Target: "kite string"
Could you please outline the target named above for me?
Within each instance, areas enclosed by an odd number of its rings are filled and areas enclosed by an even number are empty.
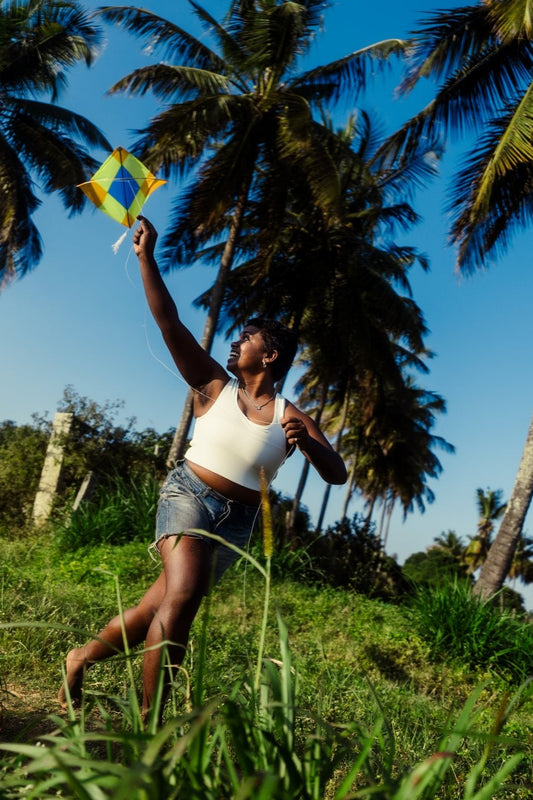
[[[144,329],[146,345],[149,353],[154,360],[158,363],[174,377],[194,392],[210,400],[214,399],[210,395],[190,385],[177,370],[173,369],[166,363],[156,355],[152,348],[148,334],[147,317],[148,309],[145,307],[144,316],[143,329]]]
[[[147,350],[153,359],[176,379],[186,386],[190,390],[197,394],[202,396],[209,400],[213,400],[213,397],[207,393],[197,388],[191,386],[185,379],[178,370],[172,368],[160,358],[156,354],[152,348],[149,336],[147,322],[148,308],[145,304],[144,311],[144,317],[142,326],[144,331]],[[128,267],[129,260],[134,248],[132,244],[125,261],[125,270],[127,278],[130,283],[136,291],[140,291],[139,285],[135,283],[130,274]],[[294,449],[294,445],[289,451],[278,468],[280,469]]]
[[[125,259],[124,268],[127,279],[131,286],[137,291],[139,290],[139,287],[131,276],[129,269],[129,261],[131,256],[133,252],[133,244],[132,244]]]
[[[146,305],[144,307],[144,318],[142,326],[144,331],[146,346],[150,356],[174,377],[190,389],[206,398],[212,400],[211,396],[200,390],[192,387],[190,385],[177,370],[173,369],[159,357],[155,353],[151,345],[148,333],[147,319],[148,309]],[[136,291],[140,291],[139,285],[135,282],[130,273],[129,266],[130,257],[134,251],[132,243],[125,260],[124,268],[127,280]],[[127,232],[123,236],[127,235]]]

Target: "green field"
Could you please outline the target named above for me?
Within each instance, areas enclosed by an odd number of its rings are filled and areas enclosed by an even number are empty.
[[[464,645],[470,639],[479,643],[488,624],[467,614],[443,648],[422,613],[409,603],[390,604],[345,590],[276,575],[266,598],[264,576],[243,558],[222,582],[197,619],[183,671],[178,675],[161,730],[143,728],[137,706],[141,658],[139,652],[95,665],[88,674],[82,712],[62,712],[56,701],[65,651],[95,633],[122,606],[133,605],[157,572],[142,543],[68,550],[52,529],[16,540],[2,539],[1,627],[1,668],[0,797],[167,798],[430,798],[531,798],[533,696],[526,672],[531,650],[531,626],[509,617],[508,651],[498,652],[497,631],[491,634],[495,657],[478,664]],[[263,619],[267,625],[262,647]]]

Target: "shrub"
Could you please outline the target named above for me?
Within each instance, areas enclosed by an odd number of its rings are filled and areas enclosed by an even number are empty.
[[[0,426],[0,528],[22,527],[29,521],[38,485],[49,435],[49,431],[45,422],[34,417],[33,424],[17,426],[14,422],[4,421]]]
[[[452,582],[458,579],[471,583],[471,577],[466,574],[465,568],[453,554],[439,547],[431,547],[427,551],[415,552],[407,558],[402,569],[405,576],[409,581],[418,586],[434,586]]]
[[[434,654],[443,657],[460,659],[470,668],[483,667],[514,681],[523,681],[531,672],[533,645],[533,627],[515,616],[508,610],[499,608],[491,600],[483,601],[474,594],[471,587],[462,582],[456,582],[434,587],[419,588],[410,602],[414,621],[420,633],[428,642]]]
[[[360,515],[355,515],[352,520],[345,519],[328,528],[325,533],[314,540],[308,550],[315,576],[319,573],[322,581],[332,586],[350,588],[364,595],[390,600],[400,597],[407,587],[400,568],[395,559],[384,554],[382,540]]]
[[[56,540],[59,546],[67,550],[75,550],[81,547],[102,543],[123,544],[134,541],[151,541],[154,537],[156,508],[159,490],[159,482],[152,476],[147,476],[143,481],[125,480],[121,477],[107,478],[106,484],[108,488],[99,490],[95,499],[84,503],[56,529]]]

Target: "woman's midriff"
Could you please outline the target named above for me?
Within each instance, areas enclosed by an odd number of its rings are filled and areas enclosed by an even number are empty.
[[[257,506],[260,502],[260,492],[247,488],[233,482],[227,479],[222,476],[196,464],[187,459],[187,463],[191,470],[207,485],[228,499],[236,501],[246,505]]]

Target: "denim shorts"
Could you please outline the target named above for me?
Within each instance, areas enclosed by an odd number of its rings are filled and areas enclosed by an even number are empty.
[[[204,540],[215,558],[213,578],[213,583],[217,582],[229,566],[238,558],[239,554],[214,540],[202,535],[201,531],[216,534],[242,549],[246,549],[253,527],[259,506],[250,506],[228,499],[207,485],[191,470],[186,461],[182,461],[169,474],[161,487],[156,518],[156,547],[160,540],[170,536],[186,534]]]

